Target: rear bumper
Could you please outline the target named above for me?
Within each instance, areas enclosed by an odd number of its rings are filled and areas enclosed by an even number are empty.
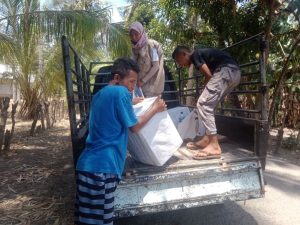
[[[210,166],[210,167],[189,168],[152,175],[142,176],[124,180],[118,187],[116,191],[115,202],[115,217],[128,217],[132,216],[173,210],[221,203],[227,200],[238,201],[264,197],[264,183],[262,175],[262,169],[258,159],[248,161],[236,162],[230,164]]]

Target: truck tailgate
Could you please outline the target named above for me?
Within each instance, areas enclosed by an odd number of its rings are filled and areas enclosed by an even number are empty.
[[[221,159],[217,159],[197,161],[191,158],[192,153],[184,147],[180,148],[164,167],[156,167],[140,164],[128,157],[124,178],[118,186],[115,195],[115,217],[124,217],[171,210],[199,206],[222,203],[226,200],[231,200],[236,201],[264,197],[264,184],[262,174],[262,169],[258,158],[252,153],[244,149],[228,143],[222,143],[223,153]]]

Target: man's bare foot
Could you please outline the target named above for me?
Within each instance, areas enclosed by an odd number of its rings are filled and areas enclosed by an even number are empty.
[[[196,142],[188,142],[186,145],[187,148],[191,150],[196,150],[204,148],[209,144],[209,140],[208,136],[204,135],[206,136],[203,136],[203,138]]]
[[[199,151],[198,152],[194,154],[193,158],[196,159],[200,160],[203,159],[220,158],[221,154],[221,148],[218,142],[217,135],[210,135],[209,137],[208,135],[209,143],[203,150]]]

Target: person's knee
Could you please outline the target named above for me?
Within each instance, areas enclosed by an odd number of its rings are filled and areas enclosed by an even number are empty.
[[[207,103],[205,96],[201,95],[198,100],[197,103],[197,107],[199,108],[200,107],[204,107]]]
[[[204,103],[198,102],[197,104],[197,108],[200,114],[202,113],[208,116],[211,115],[215,114],[214,113],[214,107],[208,104],[206,103],[208,102],[202,102]]]

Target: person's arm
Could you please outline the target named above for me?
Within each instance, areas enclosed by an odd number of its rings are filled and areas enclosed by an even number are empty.
[[[151,60],[152,66],[149,72],[144,76],[143,77],[139,82],[139,86],[141,87],[146,83],[154,76],[156,75],[159,70],[160,63],[160,59],[164,58],[163,57],[162,53],[160,57],[159,56],[159,50],[155,48],[152,48],[151,51]]]
[[[138,123],[130,128],[131,131],[133,132],[137,132],[153,117],[157,112],[161,112],[165,110],[166,110],[166,105],[163,99],[161,99],[158,97],[154,103],[152,105],[143,115],[138,117]]]
[[[135,97],[135,99],[134,97],[132,101],[133,105],[134,105],[139,103],[143,101],[145,99],[142,97]]]
[[[206,87],[206,85],[211,78],[212,76],[212,74],[205,61],[203,57],[202,56],[201,51],[198,50],[192,54],[191,59],[195,67],[203,74],[205,78],[204,84]]]
[[[152,66],[149,72],[140,80],[139,85],[142,86],[149,81],[152,77],[156,75],[159,69],[159,61],[154,61],[156,62],[152,62]]]
[[[212,74],[210,70],[207,65],[208,64],[203,63],[205,64],[200,65],[198,69],[199,69],[199,71],[203,74],[205,78],[204,84],[206,87],[206,85],[211,78],[212,76]]]

